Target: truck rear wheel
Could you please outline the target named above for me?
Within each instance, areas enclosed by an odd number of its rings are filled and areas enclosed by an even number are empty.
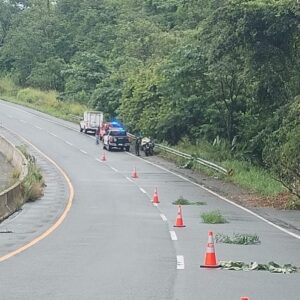
[[[84,131],[83,130],[80,125],[80,132]]]

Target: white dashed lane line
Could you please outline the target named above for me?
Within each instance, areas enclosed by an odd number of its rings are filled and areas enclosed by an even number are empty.
[[[177,240],[177,236],[175,232],[176,231],[169,231],[170,233],[171,238],[174,242],[175,241]]]
[[[103,161],[98,158],[96,158],[96,162],[97,160],[98,162],[103,163]]]
[[[34,127],[40,130],[44,129],[43,128],[36,125],[34,125]]]
[[[117,172],[119,171],[115,168],[111,166],[110,168],[114,171]]]
[[[84,154],[86,154],[88,153],[84,150],[80,149],[80,152]]]
[[[59,137],[57,135],[51,132],[48,132],[49,134],[55,137]]]
[[[132,182],[134,181],[130,178],[126,176],[126,179],[131,182]]]
[[[65,141],[65,143],[71,146],[73,146],[73,144],[71,142],[67,141]]]
[[[160,216],[164,222],[167,222],[167,219],[165,215],[164,214],[160,214]]]
[[[182,255],[177,255],[177,268],[178,270],[182,269],[181,270],[185,268],[184,261],[184,256]]]
[[[140,188],[140,190],[142,193],[147,194],[147,192],[142,188]]]
[[[21,119],[20,122],[24,123],[25,124],[28,122],[26,121]]]

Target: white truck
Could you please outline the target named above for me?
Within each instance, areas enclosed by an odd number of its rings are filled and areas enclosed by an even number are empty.
[[[83,118],[80,122],[80,132],[84,132],[85,133],[91,132],[95,135],[97,130],[99,126],[102,127],[103,121],[103,112],[97,111],[85,111],[84,114]]]

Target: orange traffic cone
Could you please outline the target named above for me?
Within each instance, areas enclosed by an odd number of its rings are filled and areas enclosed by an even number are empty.
[[[199,266],[201,267],[208,268],[217,268],[221,266],[217,264],[217,261],[215,253],[214,244],[213,233],[214,232],[210,231],[208,233],[208,242],[206,250],[205,260],[204,265]]]
[[[185,227],[183,220],[182,214],[181,205],[178,205],[178,211],[175,224],[174,227]]]
[[[101,157],[101,161],[106,161],[106,156],[104,151]]]
[[[249,298],[247,297],[241,297],[240,300],[249,300]]]
[[[138,178],[137,172],[135,166],[134,168],[131,175],[132,178]]]
[[[152,203],[155,204],[161,203],[160,202],[158,196],[157,189],[156,187],[153,195]]]

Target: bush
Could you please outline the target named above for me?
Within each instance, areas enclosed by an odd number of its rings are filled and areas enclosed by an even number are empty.
[[[220,211],[217,210],[215,211],[204,213],[201,214],[202,219],[204,223],[213,224],[220,224],[227,223],[226,219],[221,215]]]

